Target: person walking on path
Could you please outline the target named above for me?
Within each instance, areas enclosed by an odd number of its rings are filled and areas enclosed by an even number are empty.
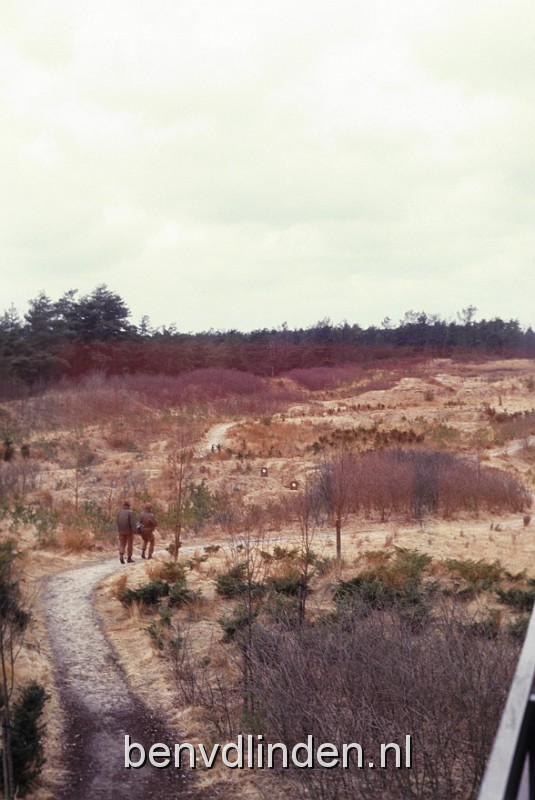
[[[133,563],[133,545],[137,522],[135,513],[131,510],[130,501],[125,501],[122,508],[117,515],[117,523],[119,543],[119,559],[121,564],[125,563],[124,557],[126,552],[128,563]]]
[[[151,559],[154,551],[155,541],[154,531],[157,526],[157,521],[152,511],[153,508],[151,503],[146,503],[140,516],[141,534],[143,542],[141,554],[142,558],[146,558]],[[147,557],[145,554],[147,550]]]

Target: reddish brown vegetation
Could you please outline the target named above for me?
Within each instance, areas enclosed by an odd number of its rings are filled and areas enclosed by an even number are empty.
[[[268,382],[263,378],[252,374],[229,369],[207,368],[175,375],[142,373],[108,376],[102,373],[93,373],[78,381],[63,381],[55,388],[27,401],[24,409],[25,421],[36,430],[49,427],[86,424],[125,415],[131,419],[136,412],[165,409],[184,409],[194,407],[200,410],[210,407],[214,411],[228,414],[239,413],[259,416],[279,410],[303,398],[298,390],[291,390],[277,382]]]
[[[334,388],[342,384],[361,379],[365,376],[365,372],[361,366],[356,364],[344,364],[339,366],[325,366],[295,369],[289,371],[283,374],[283,377],[291,379],[299,385],[311,391],[316,391]]]
[[[390,612],[376,612],[292,629],[254,625],[251,640],[254,690],[261,713],[261,729],[267,739],[292,746],[312,735],[316,746],[327,741],[342,750],[342,743],[360,742],[364,752],[364,768],[329,768],[288,770],[283,777],[298,784],[298,790],[314,800],[361,798],[440,800],[457,797],[469,800],[475,797],[515,663],[518,644],[505,634],[491,639],[475,636],[468,619],[464,625],[460,609],[436,615],[434,620],[420,627],[416,634],[400,609]],[[412,768],[395,768],[389,759],[388,769],[367,768],[370,758],[377,768],[381,742],[394,742],[404,746],[406,734],[412,737]]]
[[[391,450],[379,452],[373,451],[356,454],[345,453],[328,461],[320,473],[320,490],[326,498],[331,498],[330,505],[343,493],[345,512],[362,513],[368,516],[378,512],[383,520],[391,513],[401,514],[418,519],[427,514],[448,517],[460,511],[477,513],[483,509],[493,512],[498,510],[521,511],[531,506],[531,494],[517,479],[504,471],[481,466],[448,453],[413,450]]]
[[[483,413],[488,417],[495,426],[496,433],[499,439],[508,440],[506,439],[524,438],[535,434],[535,410],[508,412],[506,410],[498,412],[492,407],[486,406]]]

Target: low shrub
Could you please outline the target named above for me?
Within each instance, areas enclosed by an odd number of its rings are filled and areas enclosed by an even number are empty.
[[[516,587],[505,590],[497,588],[496,592],[499,602],[509,606],[519,611],[531,611],[535,602],[535,582],[529,581],[533,584],[527,591]]]
[[[200,571],[201,565],[207,562],[209,557],[207,553],[203,554],[195,554],[187,561],[187,565],[190,571],[195,570]]]
[[[19,696],[13,704],[12,711],[11,737],[14,779],[14,783],[17,788],[16,797],[24,797],[34,786],[45,762],[43,741],[45,732],[45,726],[41,721],[43,710],[49,696],[42,685],[34,681],[23,687]],[[0,760],[0,781],[3,781],[3,768]]]
[[[257,612],[251,612],[244,608],[239,607],[234,609],[232,616],[223,616],[217,619],[218,624],[222,627],[224,633],[223,642],[228,643],[232,641],[239,632],[248,628],[256,618]]]
[[[298,548],[287,548],[279,545],[275,545],[272,552],[261,550],[260,555],[264,561],[268,563],[277,562],[293,562],[300,557]]]
[[[244,596],[250,592],[255,596],[259,596],[264,593],[264,588],[262,584],[254,581],[247,582],[247,564],[244,562],[240,562],[231,567],[227,572],[217,575],[216,580],[216,592],[221,596],[230,599]]]
[[[495,639],[498,635],[501,622],[501,618],[500,614],[491,612],[483,619],[473,621],[463,627],[467,630],[467,632],[475,636],[486,639]]]
[[[339,580],[333,592],[333,599],[339,610],[345,613],[349,610],[356,612],[365,613],[371,609],[381,609],[397,606],[401,609],[414,608],[418,607],[418,612],[414,611],[409,614],[410,619],[423,619],[429,611],[424,601],[426,591],[422,586],[423,571],[433,559],[428,555],[404,548],[396,548],[393,552],[374,558],[374,553],[368,554],[368,561],[372,561],[371,565],[357,576],[347,581]]]
[[[283,575],[275,577],[271,577],[266,580],[266,588],[277,594],[280,594],[292,597],[296,597],[300,595],[301,579],[299,575],[296,571],[291,571]]]
[[[333,557],[321,556],[310,550],[309,557],[309,563],[313,565],[315,574],[323,576],[329,573],[336,565],[336,559]]]
[[[186,604],[190,604],[200,599],[201,595],[200,590],[196,591],[192,591],[187,587],[185,579],[179,579],[172,584],[169,588],[168,597],[169,607],[178,607]]]
[[[116,526],[115,519],[110,517],[109,513],[105,509],[95,502],[87,500],[83,505],[84,524],[89,526],[94,535],[100,539],[104,539],[112,535],[116,536]]]
[[[300,606],[298,598],[292,595],[275,593],[266,605],[264,611],[269,618],[275,622],[291,626],[298,625],[300,618]]]
[[[188,484],[187,491],[188,492],[184,508],[184,517],[188,525],[196,532],[200,531],[213,517],[217,509],[218,504],[216,499],[206,486],[204,478],[200,483],[191,482]]]
[[[401,598],[401,593],[395,588],[380,580],[367,580],[360,575],[347,581],[340,580],[333,593],[334,603],[345,610],[351,606],[379,609],[396,604]]]
[[[163,630],[161,624],[156,620],[151,620],[150,624],[149,624],[145,630],[149,635],[153,643],[158,650],[163,650],[165,646],[165,641],[163,635]]]
[[[359,574],[362,579],[372,581],[377,580],[392,588],[405,591],[411,586],[419,586],[422,580],[425,568],[432,562],[432,557],[413,549],[396,547],[390,552],[379,551],[377,555],[372,551],[367,554],[369,566]]]
[[[463,579],[472,584],[477,584],[484,581],[488,584],[487,588],[503,579],[506,573],[505,570],[497,560],[491,563],[483,559],[477,560],[448,558],[442,562],[447,569],[455,575]]]
[[[153,580],[137,589],[124,588],[119,593],[119,599],[125,605],[129,606],[137,602],[144,606],[156,605],[162,597],[169,595],[170,588],[167,582],[160,580]]]
[[[35,506],[25,505],[17,502],[10,512],[11,522],[10,527],[13,532],[17,531],[20,525],[33,525],[36,530],[39,544],[45,546],[56,543],[56,530],[60,519],[60,515],[58,511],[44,505]]]
[[[506,631],[514,638],[523,641],[526,635],[530,619],[530,617],[526,615],[523,615],[518,617],[512,621],[506,626]]]

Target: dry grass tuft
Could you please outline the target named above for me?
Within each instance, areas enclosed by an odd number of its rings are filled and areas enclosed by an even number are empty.
[[[64,527],[57,536],[57,543],[60,549],[70,553],[80,553],[91,549],[93,542],[93,536],[87,531],[69,527]]]
[[[54,501],[52,493],[46,489],[42,489],[38,491],[33,493],[32,497],[34,502],[43,507],[50,509],[54,507]]]
[[[119,600],[123,591],[126,587],[127,583],[127,575],[124,571],[113,583],[113,588],[111,594],[114,599]]]

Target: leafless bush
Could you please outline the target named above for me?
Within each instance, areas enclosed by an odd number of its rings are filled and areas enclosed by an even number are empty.
[[[265,386],[263,379],[257,376],[236,370],[212,368],[203,368],[175,375],[136,373],[110,379],[111,384],[126,391],[133,392],[142,396],[155,407],[173,407],[219,399],[231,395],[249,395],[263,390]]]
[[[385,798],[389,800],[446,800],[475,797],[514,668],[518,645],[504,633],[491,640],[476,636],[468,623],[454,610],[444,610],[416,634],[396,611],[374,612],[361,619],[346,618],[290,629],[254,625],[252,632],[252,656],[257,708],[262,709],[262,731],[268,740],[286,743],[288,748],[312,735],[316,746],[327,741],[342,751],[342,743],[360,742],[364,753],[364,769],[323,768],[290,770],[286,779],[302,785],[313,800],[345,800]],[[412,737],[412,768],[368,769],[370,759],[378,766],[380,744],[393,742],[403,745],[407,734]]]
[[[125,496],[132,495],[137,497],[141,496],[146,489],[146,481],[147,479],[145,473],[140,470],[130,469],[123,475],[121,486],[121,490]]]
[[[383,521],[390,513],[402,513],[412,518],[420,519],[427,514],[448,517],[457,511],[476,512],[481,510],[521,512],[532,504],[529,490],[513,476],[504,471],[487,467],[460,458],[450,453],[416,450],[387,450],[355,454],[344,452],[325,462],[319,471],[318,482],[327,507],[337,521],[349,513],[380,514]]]
[[[25,496],[27,492],[32,491],[37,488],[38,484],[40,469],[39,465],[34,462],[24,460],[17,462],[4,462],[0,461],[0,502],[9,499],[10,497],[21,498]]]
[[[214,645],[212,640],[204,647],[205,653],[196,652],[191,627],[175,627],[172,633],[171,661],[175,685],[178,695],[183,704],[197,706],[215,734],[221,738],[230,738],[236,732],[236,724],[240,717],[242,697],[237,682],[229,678],[228,671],[233,669],[231,665],[227,666],[226,673],[218,669],[214,670],[212,664]]]
[[[291,403],[299,402],[302,398],[302,394],[297,391],[291,391],[284,387],[271,385],[268,390],[258,392],[248,395],[231,395],[213,403],[213,407],[220,413],[230,415],[241,414],[253,417],[257,417],[283,410]]]
[[[535,434],[535,411],[530,411],[507,413],[506,411],[500,412],[496,412],[492,407],[486,407],[484,414],[492,419],[496,440],[503,442],[514,439],[526,439]]]
[[[16,407],[17,419],[29,429],[36,431],[45,431],[62,427],[81,427],[119,416],[131,415],[140,405],[140,398],[136,393],[122,388],[120,384],[99,373],[87,375],[81,382],[64,380],[39,394],[20,402]]]
[[[288,378],[294,381],[299,385],[309,390],[315,391],[329,389],[351,381],[361,379],[365,373],[362,365],[352,364],[346,364],[337,366],[325,366],[305,368],[296,368],[284,373],[283,377]]]
[[[18,419],[30,430],[41,431],[62,427],[83,426],[121,417],[135,419],[134,410],[137,414],[146,409],[159,410],[173,408],[187,408],[191,406],[208,406],[220,412],[259,415],[272,412],[300,399],[302,393],[290,390],[282,384],[271,382],[250,373],[231,369],[205,368],[192,370],[176,375],[170,375],[145,372],[111,376],[100,373],[89,374],[80,381],[64,380],[36,396],[20,400],[14,410]]]
[[[108,384],[118,390],[140,398],[143,403],[153,408],[186,407],[194,405],[207,406],[230,413],[264,414],[300,398],[300,393],[290,391],[282,385],[270,383],[257,375],[234,369],[225,369],[213,367],[193,370],[176,375],[138,373],[110,378]]]

